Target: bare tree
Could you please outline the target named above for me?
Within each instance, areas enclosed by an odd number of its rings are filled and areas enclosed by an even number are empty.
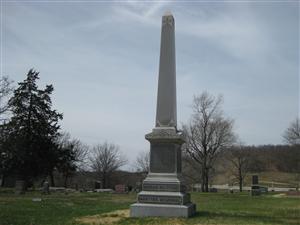
[[[186,151],[183,151],[182,158],[182,173],[186,183],[189,187],[193,187],[191,186],[198,183],[201,183],[201,179],[200,181],[201,175],[201,168],[199,164],[188,155],[187,155]]]
[[[71,135],[67,132],[63,132],[58,139],[58,144],[62,147],[67,147],[71,145],[74,156],[74,163],[75,163],[78,170],[84,170],[89,169],[86,167],[88,156],[88,149],[89,147],[78,139],[74,138],[71,138]]]
[[[103,188],[107,188],[110,177],[112,173],[127,163],[127,159],[123,156],[119,149],[116,145],[105,142],[105,143],[94,146],[92,150],[92,156],[90,157],[91,167],[98,175],[100,178],[102,182],[102,186]]]
[[[67,184],[68,178],[72,177],[72,176],[76,170],[79,171],[86,169],[86,162],[88,154],[88,146],[84,144],[78,139],[72,139],[70,134],[65,132],[58,137],[57,142],[59,146],[59,148],[64,154],[61,155],[59,164],[57,169],[61,172],[64,178],[64,185],[66,188]],[[51,184],[53,181],[53,176],[51,179]]]
[[[142,151],[144,152],[140,152],[137,157],[135,163],[135,167],[138,172],[148,173],[150,168],[150,152],[148,151]]]
[[[226,158],[230,163],[231,167],[231,173],[234,177],[239,183],[239,189],[242,193],[244,180],[249,171],[249,167],[250,159],[249,153],[245,147],[240,144],[231,147],[224,153]]]
[[[2,76],[4,77],[0,77],[0,121],[5,121],[5,119],[3,116],[8,110],[9,108],[7,103],[9,95],[13,92],[12,81],[6,76]]]
[[[286,129],[283,135],[284,140],[287,144],[296,145],[300,145],[300,119],[298,118],[295,119],[295,120],[291,122],[290,126]]]
[[[184,133],[186,138],[186,145],[185,150],[188,156],[190,157],[201,166],[201,188],[203,192],[208,192],[208,188],[210,171],[212,170],[214,162],[219,151],[223,148],[231,145],[235,140],[235,136],[233,132],[233,120],[224,117],[221,107],[223,100],[222,96],[215,97],[204,91],[200,96],[195,96],[192,107],[193,113],[191,120],[188,124],[183,126]]]

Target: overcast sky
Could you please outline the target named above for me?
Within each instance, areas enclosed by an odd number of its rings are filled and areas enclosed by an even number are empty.
[[[47,84],[53,84],[55,89],[53,96],[54,107],[64,114],[62,125],[63,130],[91,145],[105,141],[116,143],[132,162],[139,151],[149,150],[149,144],[143,137],[154,128],[159,58],[161,19],[163,13],[170,10],[174,14],[176,26],[177,96],[178,125],[187,122],[190,117],[193,95],[197,95],[206,90],[214,95],[222,94],[224,98],[223,108],[226,115],[235,120],[235,131],[245,144],[282,144],[282,134],[291,121],[299,115],[299,1],[271,2],[198,2],[141,2],[59,1],[2,1],[1,13],[2,43],[1,75],[7,75],[16,82],[23,81],[30,67],[40,71],[40,88]]]

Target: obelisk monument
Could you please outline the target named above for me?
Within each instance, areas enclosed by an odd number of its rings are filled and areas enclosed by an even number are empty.
[[[188,217],[194,214],[196,210],[196,205],[190,202],[190,195],[186,192],[181,173],[181,145],[185,142],[181,133],[177,131],[177,118],[176,95],[176,70],[175,47],[175,24],[173,15],[169,12],[164,14],[162,18],[161,42],[158,87],[156,121],[156,125],[152,132],[144,136],[150,143],[150,170],[145,180],[143,181],[142,190],[137,197],[137,203],[131,205],[130,210],[131,217],[146,217],[150,216],[177,217]]]

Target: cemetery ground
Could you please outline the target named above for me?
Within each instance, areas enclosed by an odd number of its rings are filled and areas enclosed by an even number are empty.
[[[196,224],[200,225],[213,224],[228,224],[232,225],[237,224],[247,224],[274,225],[278,224],[287,225],[293,225],[300,224],[300,200],[299,196],[288,196],[284,194],[272,193],[260,196],[251,197],[248,192],[230,194],[226,192],[212,193],[192,193],[192,201],[197,204],[197,211],[196,215],[188,219],[182,218],[175,218],[171,219],[161,218],[129,218],[129,207],[131,203],[135,202],[136,194],[85,193],[52,193],[49,195],[43,195],[38,192],[28,192],[24,195],[15,195],[10,189],[0,189],[0,225],[82,225],[119,224],[123,225],[148,224],[154,225],[158,224],[173,225]]]

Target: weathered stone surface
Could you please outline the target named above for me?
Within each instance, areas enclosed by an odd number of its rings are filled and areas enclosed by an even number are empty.
[[[156,127],[177,127],[176,91],[176,75],[175,42],[175,24],[174,19],[172,14],[165,14],[162,18],[161,40],[160,55],[159,72],[158,91],[157,100],[156,123]]]
[[[184,143],[184,139],[182,133],[177,132],[176,128],[172,127],[161,127],[157,128],[154,128],[151,133],[145,135],[145,137],[148,141],[153,142],[157,141],[162,142],[168,142],[177,143],[181,144]]]
[[[164,142],[151,142],[150,157],[150,172],[153,173],[180,173],[181,171],[181,144]]]
[[[183,184],[179,183],[174,183],[154,182],[145,182],[144,180],[143,185],[143,187],[142,187],[144,191],[159,191],[176,192],[185,192],[186,190],[185,186]]]
[[[170,204],[181,205],[182,201],[182,198],[179,196],[160,196],[155,193],[154,195],[139,195],[138,198],[138,202],[143,203],[149,203],[166,204]]]
[[[154,173],[174,173],[176,172],[175,163],[175,156],[176,156],[175,152],[175,148],[174,144],[164,143],[155,143],[151,145],[150,164],[150,171]]]
[[[152,216],[159,217],[189,217],[193,215],[195,213],[196,209],[196,205],[192,203],[191,203],[184,205],[164,205],[152,204],[136,203],[130,206],[130,216],[133,217],[154,217]]]
[[[189,203],[190,203],[190,196],[188,193],[174,192],[158,192],[144,191],[144,190],[138,194],[138,202],[141,203],[149,203],[164,204],[168,204],[183,205]]]

